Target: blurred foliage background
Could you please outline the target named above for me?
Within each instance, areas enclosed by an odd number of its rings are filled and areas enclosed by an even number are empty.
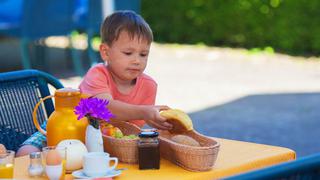
[[[212,46],[243,47],[248,49],[257,48],[268,48],[276,51],[293,55],[320,55],[320,0],[186,0],[141,0],[141,13],[154,31],[155,41],[165,43],[204,44]]]

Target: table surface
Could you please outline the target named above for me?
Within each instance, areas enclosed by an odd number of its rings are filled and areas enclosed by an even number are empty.
[[[134,165],[121,163],[116,168],[129,168],[121,173],[122,174],[113,179],[125,180],[128,179],[141,179],[141,177],[154,180],[159,179],[163,180],[164,179],[211,179],[220,178],[268,166],[296,159],[296,155],[294,151],[290,149],[281,147],[266,145],[253,143],[217,138],[213,138],[220,143],[220,150],[215,165],[211,171],[201,172],[189,172],[165,159],[161,159],[160,170],[139,170],[138,165]],[[14,178],[27,180],[28,178],[31,180],[39,179],[46,179],[44,178],[29,178],[27,170],[29,162],[28,156],[15,158]],[[67,175],[65,179],[73,179],[71,175]]]

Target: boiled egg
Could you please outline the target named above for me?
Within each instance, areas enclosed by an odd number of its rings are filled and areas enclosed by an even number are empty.
[[[2,144],[0,144],[0,154],[5,154],[7,152],[6,147]]]
[[[58,165],[62,163],[62,159],[60,154],[57,150],[53,149],[54,150],[49,150],[46,157],[46,164],[51,166],[54,165]]]

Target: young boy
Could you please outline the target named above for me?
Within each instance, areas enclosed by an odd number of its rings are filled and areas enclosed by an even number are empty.
[[[159,115],[159,110],[168,109],[168,106],[154,106],[156,96],[157,84],[152,78],[143,73],[146,67],[151,43],[153,39],[152,31],[149,26],[142,17],[131,11],[118,11],[106,18],[101,28],[101,35],[102,43],[100,46],[100,53],[101,57],[105,63],[96,65],[89,70],[80,85],[80,90],[84,93],[100,98],[110,100],[108,107],[115,116],[114,120],[121,120],[128,121],[142,127],[145,122],[149,125],[159,129],[168,129],[172,126],[165,121],[167,120]]]
[[[146,123],[151,126],[160,129],[171,129],[172,125],[166,122],[166,119],[160,116],[159,111],[169,108],[166,106],[154,106],[156,97],[157,85],[155,81],[150,77],[143,73],[146,67],[151,43],[153,39],[152,31],[143,18],[132,11],[120,11],[114,13],[106,18],[101,28],[101,33],[102,43],[99,50],[102,59],[105,63],[98,64],[89,70],[82,81],[79,87],[82,92],[98,98],[107,99],[110,101],[108,107],[115,117],[114,120],[119,120],[128,121],[141,127]],[[17,156],[25,155],[35,151],[40,151],[42,141],[46,139],[41,133],[37,132],[24,142],[22,147],[17,151]]]

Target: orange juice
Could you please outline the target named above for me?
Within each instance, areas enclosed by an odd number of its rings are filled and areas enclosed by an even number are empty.
[[[13,178],[13,173],[14,167],[13,169],[13,164],[3,164],[5,165],[0,165],[0,179],[3,178]]]

